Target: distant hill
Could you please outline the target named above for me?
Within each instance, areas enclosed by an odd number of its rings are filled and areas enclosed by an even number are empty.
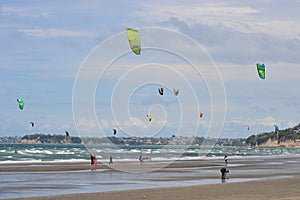
[[[77,144],[75,143],[79,144],[81,143],[81,139],[78,137],[71,137],[68,139],[65,138],[65,135],[44,134],[34,134],[32,135],[26,135],[21,138],[21,143],[39,144],[49,143],[54,144],[52,143],[59,144],[70,143]]]
[[[20,136],[2,136],[4,137],[0,137],[0,144],[11,144],[15,143],[13,144],[21,143],[21,139],[22,140]]]
[[[222,138],[218,139],[199,137],[186,137],[178,136],[153,138],[145,137],[113,137],[115,136],[109,137],[71,137],[67,141],[64,135],[46,134],[33,134],[31,135],[26,135],[22,137],[20,143],[31,144],[92,144],[108,144],[108,145],[112,143],[118,145],[201,145],[205,141],[205,145],[229,146],[245,146],[245,139],[240,138],[236,139],[232,139]]]
[[[282,130],[279,130],[278,133],[272,132],[261,133],[256,135],[249,136],[246,140],[246,144],[252,146],[259,146],[276,147],[280,146],[285,147],[299,147],[300,149],[300,124],[299,124],[295,126],[295,127]]]

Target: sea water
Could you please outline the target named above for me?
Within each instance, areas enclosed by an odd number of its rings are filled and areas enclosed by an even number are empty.
[[[281,147],[277,148],[267,148],[222,146],[208,147],[195,146],[173,145],[124,145],[94,145],[90,146],[78,144],[0,144],[0,163],[15,163],[38,162],[74,162],[89,161],[91,154],[96,155],[99,161],[108,160],[111,155],[114,160],[122,160],[127,161],[139,159],[140,155],[150,158],[153,160],[176,160],[199,159],[205,159],[228,156],[232,158],[236,157],[255,156],[275,156],[282,155],[287,156],[300,155],[300,148],[285,148]]]

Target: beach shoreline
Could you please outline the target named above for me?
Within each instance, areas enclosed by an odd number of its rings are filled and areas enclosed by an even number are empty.
[[[81,199],[116,199],[120,200],[127,199],[148,199],[239,199],[279,199],[282,197],[289,199],[300,199],[300,194],[296,191],[300,186],[300,156],[271,156],[269,157],[246,157],[229,159],[227,167],[223,160],[219,158],[212,159],[165,161],[153,161],[141,163],[136,161],[132,162],[117,162],[112,165],[105,165],[108,163],[101,163],[97,168],[93,167],[87,162],[61,163],[39,164],[35,163],[24,165],[14,164],[6,165],[0,165],[0,177],[2,181],[0,184],[0,199]],[[229,169],[228,179],[222,180],[220,170],[223,166]]]
[[[92,200],[96,199],[115,200],[127,200],[154,199],[177,200],[186,199],[184,200],[193,199],[207,199],[205,200],[221,199],[225,200],[250,199],[260,200],[265,199],[274,199],[278,200],[291,199],[295,200],[300,198],[300,175],[295,177],[291,177],[267,179],[252,181],[229,183],[210,184],[193,186],[171,187],[145,189],[131,190],[113,191],[90,193],[70,194],[62,195],[44,196],[24,198],[15,198],[10,200],[18,200],[22,199],[27,200],[50,200],[54,199],[61,200],[78,199]]]

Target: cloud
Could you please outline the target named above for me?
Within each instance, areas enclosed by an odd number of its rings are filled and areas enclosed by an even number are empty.
[[[147,14],[149,19],[149,15],[158,21],[165,21],[171,18],[177,18],[191,26],[198,23],[212,27],[222,27],[244,33],[263,33],[265,34],[283,38],[296,39],[300,39],[299,35],[300,29],[300,21],[289,19],[276,19],[276,12],[273,16],[274,20],[263,16],[262,8],[256,9],[248,5],[241,5],[230,3],[191,3],[189,4],[166,5],[162,4],[147,4],[143,5],[150,11]],[[136,13],[143,17],[147,17],[145,12]]]
[[[276,119],[271,116],[266,116],[268,117],[260,118],[249,119],[233,118],[230,122],[230,123],[239,124],[246,124],[250,126],[250,127],[252,126],[256,126],[260,125],[268,127],[273,126],[273,125],[278,123]]]
[[[62,124],[60,128],[61,130],[65,130],[70,128],[70,125],[68,124]]]
[[[84,31],[62,30],[64,29],[20,29],[16,31],[23,33],[28,36],[39,37],[45,38],[58,37],[90,37],[95,36],[95,35],[89,32]]]
[[[80,118],[76,123],[79,133],[84,133],[89,132],[95,130],[96,126],[96,124],[95,120],[88,119],[84,118]]]
[[[48,129],[52,127],[51,126],[50,124],[44,124],[43,127],[44,129]]]
[[[51,14],[51,12],[45,10],[45,7],[33,6],[18,6],[2,5],[0,11],[1,11],[1,15],[7,17],[11,17],[30,18],[48,18]]]
[[[223,3],[219,2],[221,3],[194,3],[186,4],[168,5],[148,4],[144,6],[151,10],[150,11],[157,13],[161,13],[160,17],[161,16],[167,16],[167,17],[171,15],[176,16],[180,16],[184,19],[196,19],[202,16],[215,16],[222,18],[235,17],[239,17],[251,14],[254,14],[259,12],[259,10],[252,8],[248,6],[242,6],[238,7],[227,3]]]
[[[110,123],[106,120],[102,120],[104,119],[100,120],[100,123],[101,127],[106,128],[104,129],[108,129],[110,127]]]
[[[278,38],[265,33],[260,32],[252,33],[247,33],[224,27],[222,24],[218,26],[210,26],[204,23],[194,22],[192,26],[190,25],[179,17],[171,17],[161,23],[165,26],[170,27],[190,36],[207,49],[209,53],[216,62],[223,62],[239,64],[254,63],[258,61],[271,62],[282,62],[299,63],[300,61],[299,57],[300,51],[300,39]],[[265,27],[266,30],[269,29]]]

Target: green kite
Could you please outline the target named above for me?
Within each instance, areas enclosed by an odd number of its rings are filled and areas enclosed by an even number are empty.
[[[128,28],[126,29],[129,43],[132,50],[136,55],[140,55],[141,48],[140,35],[138,31],[130,28]]]
[[[265,79],[265,65],[262,63],[257,63],[256,66],[257,64],[257,68],[259,76],[261,79]]]

